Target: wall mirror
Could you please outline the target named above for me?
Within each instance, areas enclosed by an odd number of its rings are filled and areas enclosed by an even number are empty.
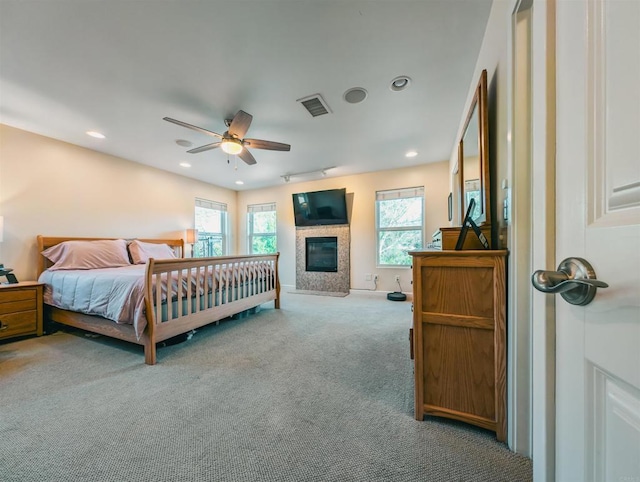
[[[457,203],[460,208],[458,218],[461,223],[471,199],[475,199],[475,208],[472,217],[479,226],[490,226],[491,222],[490,207],[490,190],[488,146],[487,77],[487,71],[483,70],[470,107],[459,144],[458,153],[458,173],[459,185],[458,194],[459,198]]]

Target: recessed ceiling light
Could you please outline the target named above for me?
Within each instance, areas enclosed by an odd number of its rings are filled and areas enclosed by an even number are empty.
[[[87,131],[86,134],[92,137],[100,139],[105,139],[105,135],[102,134],[102,133],[95,131]]]
[[[182,167],[187,168],[191,167],[191,164],[187,162],[180,162],[179,166],[180,165]]]
[[[409,158],[416,157],[418,155],[417,151],[411,150],[413,151],[409,151],[404,155]]]
[[[410,77],[402,75],[397,77],[392,80],[389,87],[392,91],[396,92],[404,90],[409,87],[411,81]]]
[[[235,184],[239,185],[243,185],[244,183],[244,182],[240,180],[236,180],[238,181],[235,181]]]
[[[193,143],[187,140],[182,139],[178,139],[175,141],[177,145],[184,147],[190,147],[194,144]]]

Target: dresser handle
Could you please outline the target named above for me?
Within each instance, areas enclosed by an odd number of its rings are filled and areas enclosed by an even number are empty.
[[[8,329],[9,327],[9,325],[6,325],[1,322],[3,321],[0,321],[0,331],[4,331]]]

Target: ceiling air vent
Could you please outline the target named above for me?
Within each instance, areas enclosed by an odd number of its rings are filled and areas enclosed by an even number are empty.
[[[325,101],[320,94],[313,94],[313,95],[298,99],[297,98],[297,102],[300,102],[307,110],[310,114],[314,117],[330,113],[332,111],[328,106]]]

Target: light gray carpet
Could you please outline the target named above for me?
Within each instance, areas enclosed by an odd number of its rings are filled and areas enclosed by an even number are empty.
[[[0,480],[5,481],[508,481],[531,481],[531,460],[514,454],[489,431],[434,417],[422,422],[413,419],[413,377],[408,344],[411,315],[409,302],[392,302],[379,295],[353,293],[346,298],[283,294],[281,311],[267,304],[257,314],[200,329],[189,341],[158,349],[159,365],[145,366],[141,348],[119,341],[64,332],[0,345]]]
[[[349,292],[332,292],[313,290],[299,290],[290,290],[289,293],[292,294],[300,294],[315,295],[322,296],[343,297],[349,295]]]

